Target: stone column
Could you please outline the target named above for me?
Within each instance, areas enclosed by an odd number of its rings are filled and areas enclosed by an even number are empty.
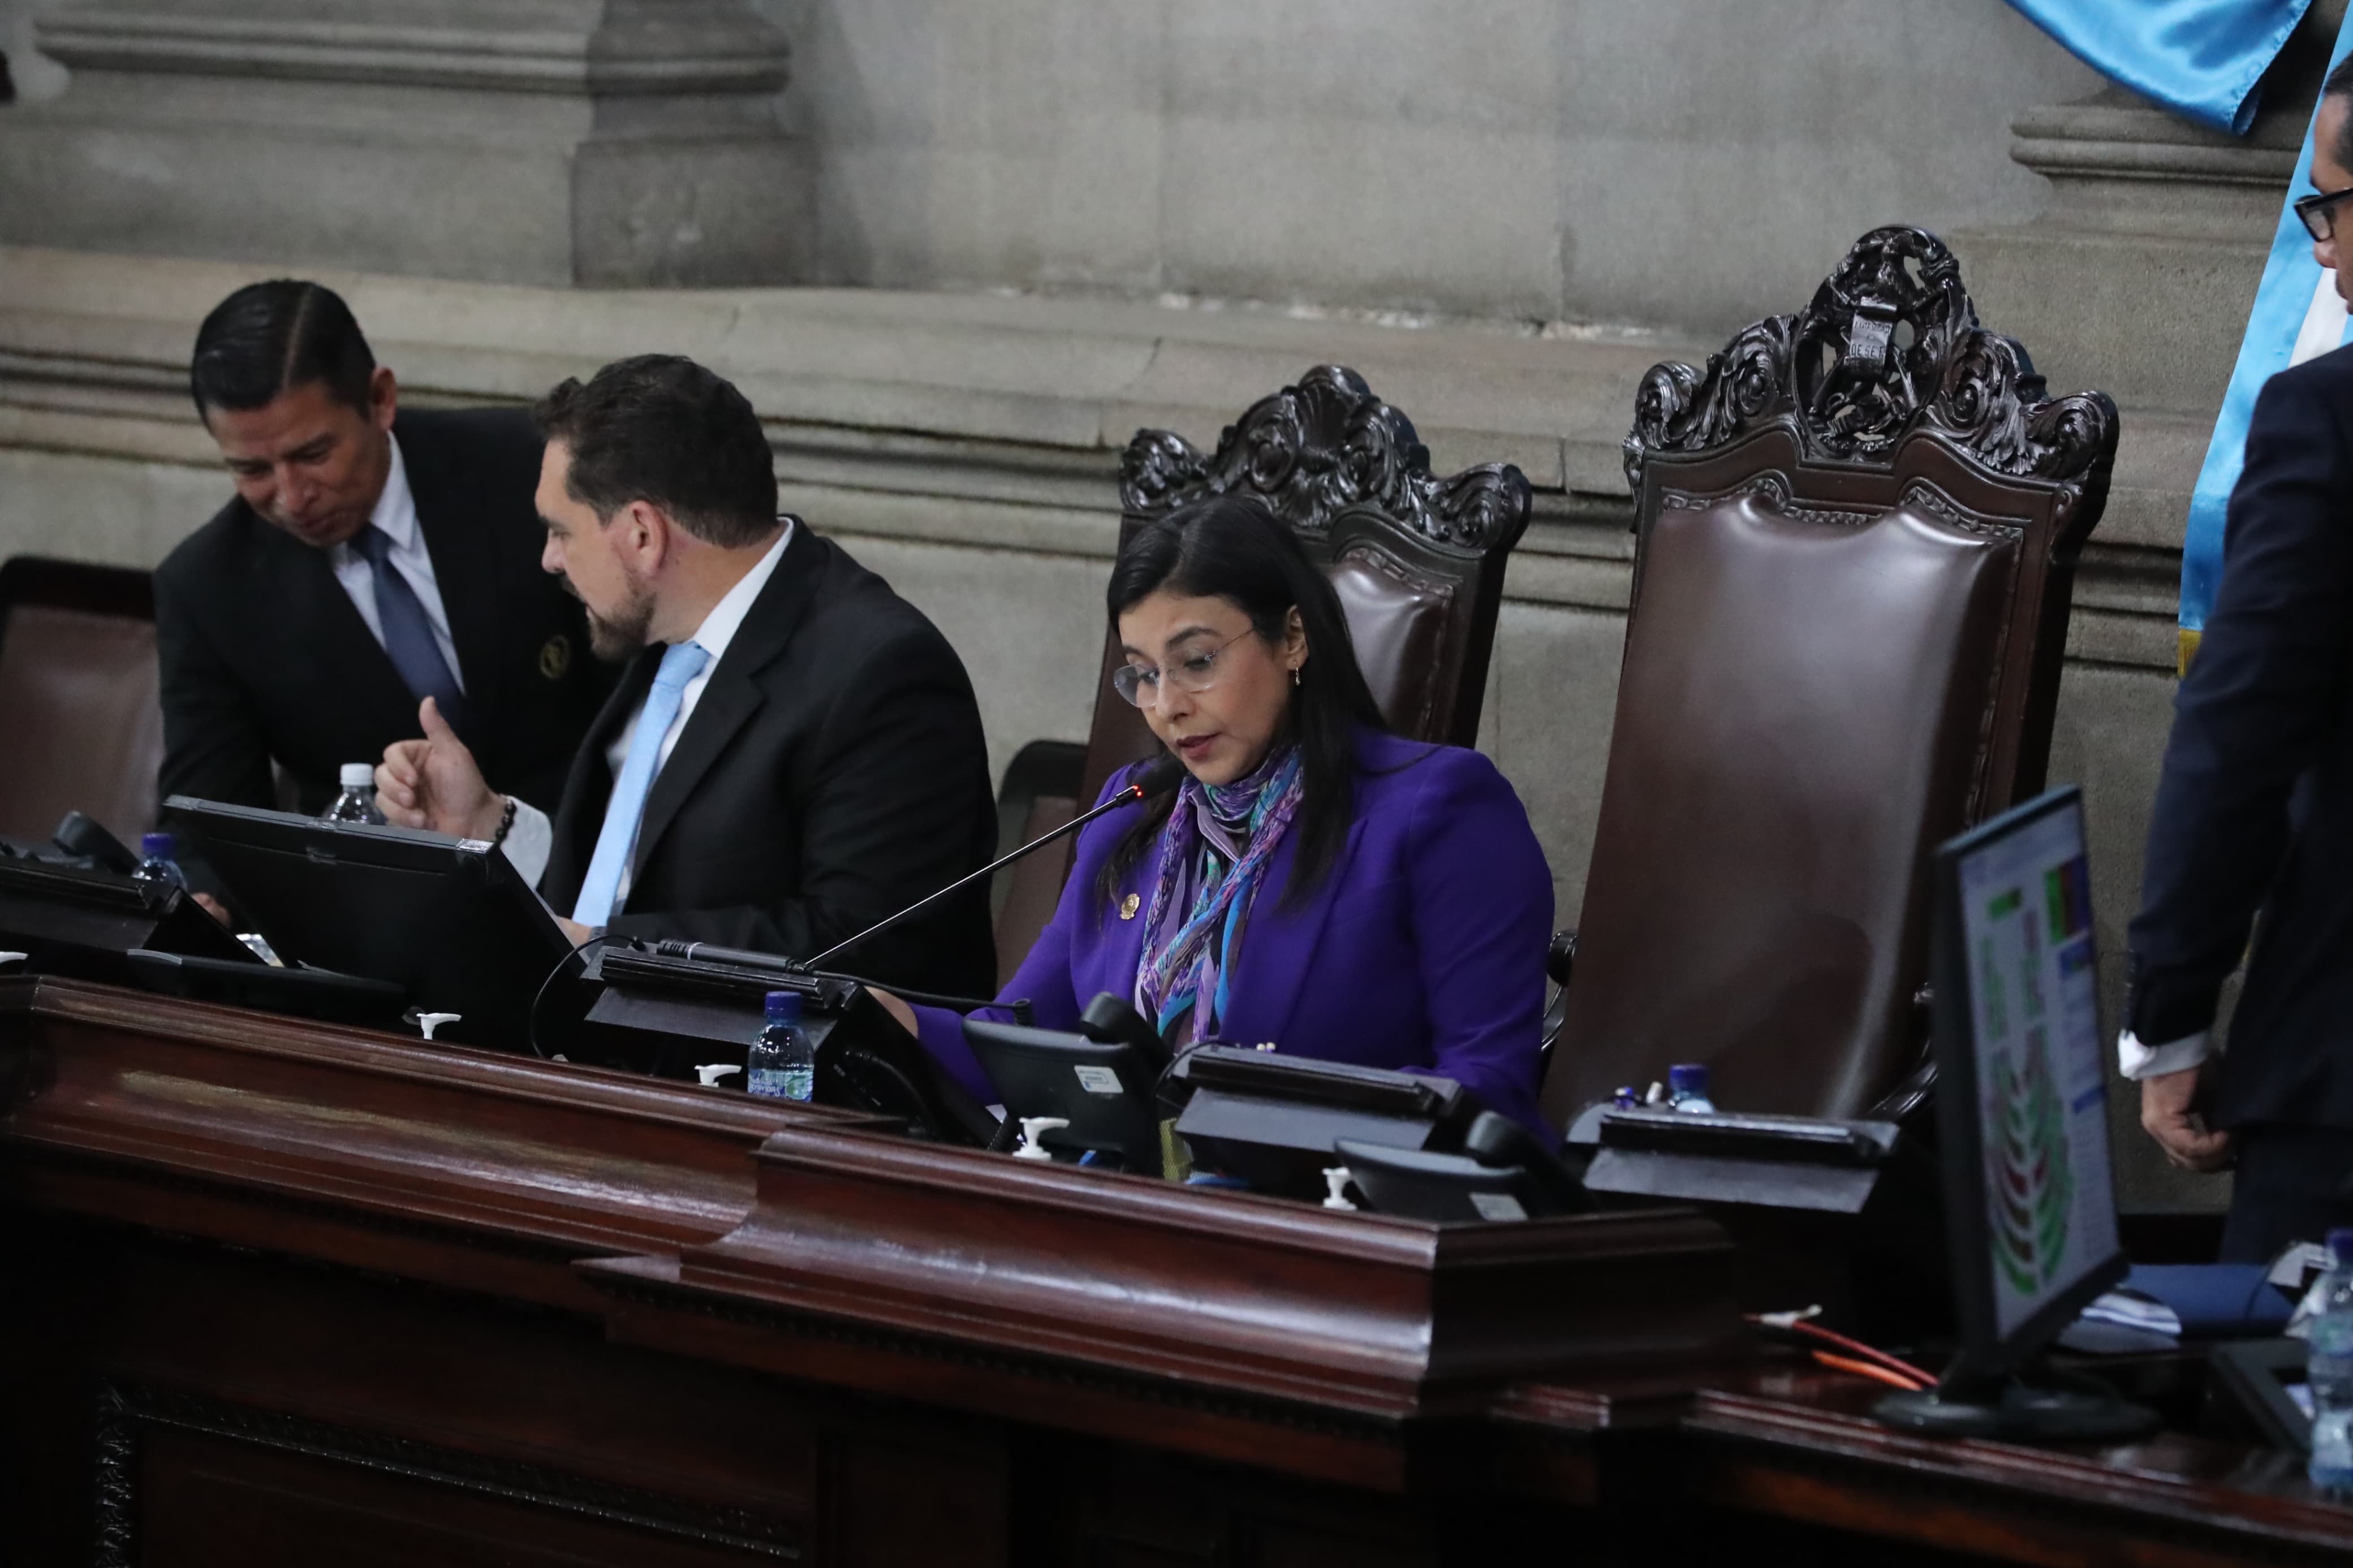
[[[2115,86],[2078,101],[2032,109],[2013,121],[2012,158],[2050,180],[2050,198],[2032,222],[1947,234],[1984,321],[2030,345],[2036,365],[2054,389],[2102,388],[2115,397],[2125,416],[2116,473],[2106,516],[2083,562],[2072,652],[2109,664],[2169,670],[2175,659],[2179,555],[2187,509],[2273,240],[2280,207],[2348,0],[2316,0],[2264,81],[2259,118],[2243,139],[2199,128]]]
[[[2264,80],[2257,121],[2243,139],[2196,127],[2123,88],[2110,87],[2081,101],[2031,109],[2013,121],[2012,158],[2051,181],[2050,200],[2032,224],[1952,235],[1985,319],[2032,345],[2037,365],[2055,386],[2099,385],[2126,408],[2193,414],[2210,422],[2221,403],[2333,41],[2347,11],[2347,0],[2316,0]]]
[[[778,127],[776,98],[786,79],[787,43],[745,0],[77,0],[38,20],[38,47],[72,71],[67,89],[50,102],[16,104],[0,123],[0,242],[90,250],[267,261],[272,268],[335,267],[501,282],[605,285],[743,285],[799,281],[806,274],[812,197],[807,150]]]

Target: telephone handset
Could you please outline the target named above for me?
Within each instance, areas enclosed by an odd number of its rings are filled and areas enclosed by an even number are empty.
[[[135,873],[140,858],[100,824],[77,809],[68,812],[52,836],[52,843],[68,856],[90,861],[95,868],[124,877]]]

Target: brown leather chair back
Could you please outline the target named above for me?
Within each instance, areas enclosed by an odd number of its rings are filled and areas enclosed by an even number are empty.
[[[1084,748],[1071,743],[1044,740],[1029,742],[1008,763],[997,794],[999,857],[1068,824],[1079,814],[1076,788],[1083,769]],[[1056,908],[1072,857],[1074,838],[1064,838],[997,872],[992,890],[999,992],[1011,979]]]
[[[1407,736],[1466,746],[1475,742],[1507,558],[1529,520],[1530,489],[1522,472],[1509,464],[1486,464],[1439,479],[1409,418],[1376,397],[1360,376],[1345,367],[1325,365],[1250,407],[1207,457],[1172,431],[1140,430],[1122,456],[1123,547],[1143,525],[1192,501],[1224,494],[1254,495],[1293,529],[1337,588],[1364,673],[1390,726]],[[1107,634],[1081,798],[1090,804],[1113,771],[1158,749],[1142,718],[1109,684],[1119,658],[1115,638]]]
[[[1750,1110],[1851,1116],[1869,1107],[1918,1060],[1926,1028],[1915,999],[1926,977],[1929,855],[1937,842],[2042,789],[2077,552],[2102,510],[2118,429],[2114,405],[2100,393],[2049,401],[2021,347],[1978,327],[1949,250],[1926,233],[1896,227],[1864,236],[1804,311],[1755,324],[1705,366],[1660,365],[1643,382],[1626,452],[1636,504],[1636,582],[1604,795],[1546,1109],[1558,1121],[1621,1085],[1647,1086],[1677,1061],[1708,1062],[1718,1104]]]
[[[139,836],[153,826],[158,811],[157,782],[164,744],[151,582],[144,571],[17,556],[0,567],[0,836],[45,843],[68,810],[82,810],[135,849]]]

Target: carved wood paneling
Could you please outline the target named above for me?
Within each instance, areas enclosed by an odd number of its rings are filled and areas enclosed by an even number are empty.
[[[514,1459],[487,1458],[413,1439],[247,1406],[219,1398],[108,1380],[99,1389],[97,1489],[99,1568],[133,1568],[139,1563],[143,1481],[159,1467],[142,1454],[159,1434],[197,1436],[234,1449],[257,1451],[339,1471],[352,1507],[360,1506],[370,1490],[420,1489],[571,1518],[622,1537],[643,1536],[645,1551],[666,1540],[749,1561],[796,1562],[804,1554],[798,1524],[741,1507],[712,1507]],[[180,1554],[197,1542],[171,1542]],[[533,1528],[519,1519],[519,1537]]]

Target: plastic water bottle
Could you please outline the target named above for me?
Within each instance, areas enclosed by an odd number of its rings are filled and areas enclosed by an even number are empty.
[[[388,821],[377,805],[373,765],[364,763],[342,764],[339,771],[340,794],[322,815],[322,821],[384,825]]]
[[[171,832],[151,832],[142,836],[141,846],[142,858],[132,874],[135,880],[185,890],[189,885],[176,860],[176,837]]]
[[[2307,1380],[2314,1411],[2308,1478],[2315,1488],[2338,1497],[2353,1496],[2353,1228],[2338,1228],[2327,1235],[2332,1267],[2317,1284],[2320,1309],[2308,1323]]]
[[[1674,1110],[1699,1113],[1712,1113],[1716,1109],[1709,1097],[1708,1068],[1703,1064],[1679,1064],[1671,1067],[1669,1101]]]
[[[813,1097],[816,1062],[815,1050],[801,1025],[801,994],[793,990],[768,991],[765,997],[765,1025],[751,1047],[746,1058],[746,1089],[753,1095],[803,1101]]]

